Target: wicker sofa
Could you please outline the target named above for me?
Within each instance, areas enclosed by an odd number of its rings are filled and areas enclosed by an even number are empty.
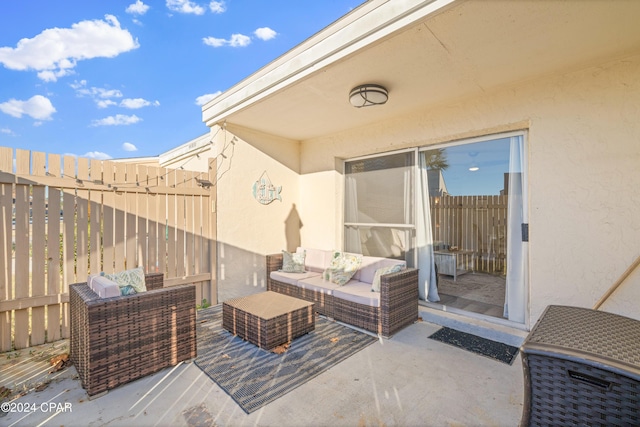
[[[196,327],[195,285],[185,285],[163,288],[163,274],[145,275],[147,291],[133,295],[101,298],[85,283],[69,285],[71,319],[70,346],[71,359],[77,370],[82,384],[90,398],[94,398],[120,385],[137,379],[165,368],[196,357]]]
[[[363,256],[361,266],[350,281],[342,287],[322,278],[322,272],[331,263],[332,251],[325,251],[309,248],[298,248],[298,252],[305,250],[305,273],[282,273],[283,253],[267,255],[266,259],[267,289],[312,302],[316,311],[321,314],[339,321],[370,331],[388,338],[400,330],[416,321],[418,317],[418,270],[413,268],[404,268],[398,272],[382,275],[380,279],[380,292],[371,292],[371,284],[377,269],[397,264],[407,265],[402,261],[377,257]]]

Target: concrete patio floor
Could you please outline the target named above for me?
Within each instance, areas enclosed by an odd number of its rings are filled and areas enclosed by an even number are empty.
[[[246,414],[235,402],[193,363],[184,363],[112,390],[102,397],[90,400],[81,386],[73,365],[55,374],[46,374],[49,368],[46,355],[41,357],[41,365],[37,365],[38,356],[50,352],[62,352],[69,346],[67,341],[4,354],[0,363],[0,385],[17,384],[26,389],[46,377],[46,385],[12,401],[20,412],[0,413],[0,425],[9,426],[264,426],[517,426],[521,417],[523,401],[523,377],[520,355],[509,365],[427,338],[441,327],[428,321],[420,321],[396,334],[392,339],[378,341],[277,400],[250,414]],[[523,337],[512,337],[501,341],[513,344]],[[428,319],[428,313],[421,307],[421,316]]]

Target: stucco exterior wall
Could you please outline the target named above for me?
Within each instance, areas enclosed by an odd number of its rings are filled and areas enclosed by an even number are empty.
[[[511,130],[528,129],[529,164],[530,272],[530,315],[528,326],[532,326],[548,304],[564,304],[592,307],[640,253],[640,111],[640,54],[575,72],[554,75],[504,88],[473,99],[466,99],[426,111],[418,111],[393,120],[304,143],[301,154],[300,204],[301,219],[304,224],[302,245],[341,247],[341,216],[330,219],[329,208],[341,209],[343,193],[335,160],[410,147],[420,146]],[[635,272],[607,302],[602,309],[640,319],[640,273]],[[325,206],[317,210],[318,202]],[[335,242],[326,241],[331,235]]]
[[[293,245],[299,245],[300,237],[299,214],[297,208],[299,204],[299,173],[291,166],[297,166],[299,159],[299,143],[278,140],[241,129],[227,128],[227,135],[221,133],[216,136],[216,153],[224,153],[226,157],[218,156],[217,186],[218,290],[219,301],[266,290],[265,271],[265,255],[278,252]],[[274,186],[282,188],[280,193],[282,200],[275,200],[267,205],[259,203],[253,196],[253,187],[265,171]],[[236,139],[234,144],[229,143],[235,135]]]
[[[335,195],[342,194],[343,183],[341,162],[338,162],[340,167],[339,171],[334,169],[320,172],[304,174],[300,175],[300,210],[303,226],[301,230],[301,241],[306,246],[327,250],[341,249],[342,234],[343,199]],[[321,222],[322,226],[317,225]]]

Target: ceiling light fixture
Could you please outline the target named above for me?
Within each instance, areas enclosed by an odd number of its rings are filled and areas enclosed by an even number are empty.
[[[388,90],[382,86],[375,84],[365,84],[356,87],[351,90],[349,96],[349,100],[352,106],[358,108],[376,105],[381,105],[386,103],[388,99]]]

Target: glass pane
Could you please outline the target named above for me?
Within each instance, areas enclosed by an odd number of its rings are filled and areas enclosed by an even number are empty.
[[[462,271],[475,271],[503,275],[506,271],[506,245],[509,157],[510,141],[508,137],[494,140],[448,147],[424,152],[427,162],[434,251],[458,252],[459,259],[457,268]]]
[[[345,222],[350,223],[379,224],[413,224],[413,212],[414,198],[413,194],[414,160],[414,152],[407,152],[349,162],[346,163],[345,216]]]
[[[349,252],[372,256],[405,260],[410,268],[413,266],[413,252],[411,247],[415,233],[413,229],[403,229],[391,227],[346,226],[346,234],[356,238],[350,239],[346,239],[345,250]]]
[[[509,168],[509,152],[510,144],[509,137],[495,140],[461,145],[426,151],[425,154],[429,171],[429,181],[430,195],[434,197],[434,190],[451,196],[474,195],[501,195],[506,187]]]

